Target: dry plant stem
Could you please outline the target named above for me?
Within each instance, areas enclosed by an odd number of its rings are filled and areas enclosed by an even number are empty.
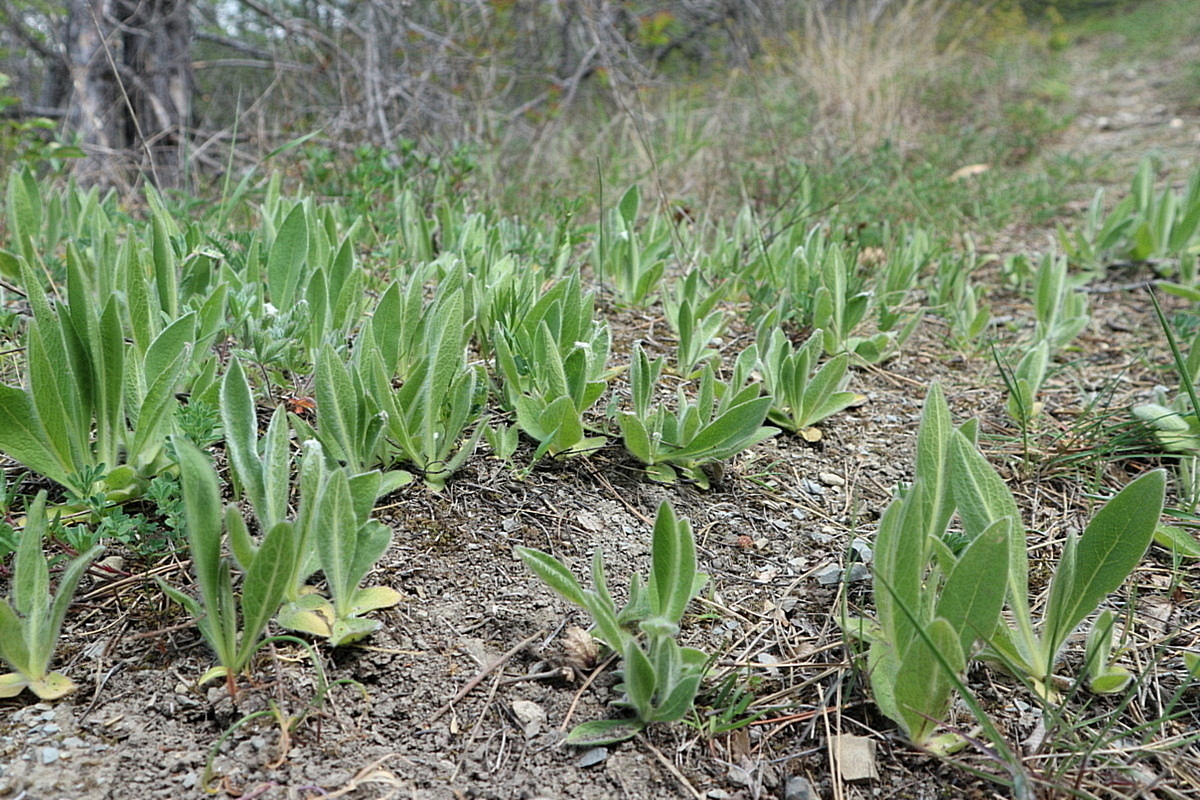
[[[654,521],[643,513],[629,502],[626,497],[616,490],[604,475],[597,470],[593,464],[587,464],[590,473],[612,493],[613,497],[623,504],[633,515],[641,520],[649,526],[653,526]]]
[[[546,633],[546,629],[542,629],[523,640],[513,647],[493,663],[484,668],[477,676],[468,682],[456,696],[436,712],[429,719],[428,724],[435,722],[481,683],[488,675],[508,662],[519,652],[529,644]]]
[[[462,749],[463,755],[457,764],[451,778],[451,782],[457,777],[470,753],[473,744],[494,700],[499,687],[503,683],[502,674],[498,674],[493,681],[483,707]]]
[[[617,653],[612,653],[609,657],[595,668],[576,693],[560,726],[560,731],[566,731],[574,711],[583,694],[592,683],[617,657]]]
[[[405,785],[392,773],[381,768],[384,763],[394,758],[399,758],[407,764],[413,764],[410,760],[397,753],[390,753],[374,761],[363,768],[343,787],[334,792],[326,794],[320,787],[300,787],[305,790],[311,788],[322,793],[318,796],[324,800],[332,800],[346,795],[357,790],[361,784],[368,783],[384,784],[399,789]],[[390,793],[387,797],[395,796]]]
[[[698,800],[703,800],[704,796],[687,779],[670,760],[665,757],[663,753],[650,743],[643,733],[636,738],[653,753],[660,762],[692,796]]]
[[[174,572],[186,572],[191,566],[191,559],[186,559],[178,562],[152,568],[142,573],[124,578],[107,582],[90,592],[80,596],[76,602],[80,604],[85,604],[104,596],[117,593],[123,589],[153,581],[155,577],[161,576]],[[168,632],[160,631],[156,633]]]

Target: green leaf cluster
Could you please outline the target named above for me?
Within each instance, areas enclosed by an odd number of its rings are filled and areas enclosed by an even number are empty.
[[[793,347],[782,329],[777,327],[759,333],[760,368],[766,392],[774,399],[767,417],[773,423],[792,432],[803,431],[862,400],[862,395],[843,390],[847,380],[850,357],[846,352],[835,356],[818,368],[817,363],[821,354],[822,332],[818,328],[800,347]]]
[[[726,313],[717,305],[724,297],[726,286],[711,288],[705,284],[699,270],[693,269],[681,280],[675,283],[673,292],[664,297],[663,306],[666,319],[677,337],[676,360],[676,371],[681,376],[692,377],[698,365],[704,363],[719,362],[720,353],[709,345],[720,335],[726,324]]]
[[[159,328],[137,325],[137,306],[123,304],[119,295],[110,296],[99,309],[77,252],[69,250],[66,301],[53,304],[26,263],[21,261],[22,276],[33,314],[25,335],[27,387],[0,385],[0,450],[41,474],[83,496],[92,494],[96,474],[105,476],[105,487],[115,500],[142,492],[149,477],[166,464],[162,451],[166,436],[172,430],[177,390],[190,363],[196,334],[197,313],[190,312]],[[145,277],[129,276],[129,285],[146,287]]]
[[[691,708],[709,660],[702,651],[680,646],[676,640],[687,605],[706,583],[708,576],[697,572],[694,535],[687,519],[678,519],[666,501],[658,509],[651,543],[651,570],[647,581],[635,573],[630,582],[628,602],[619,611],[608,589],[601,550],[596,549],[591,567],[592,588],[585,591],[571,572],[554,557],[533,549],[518,546],[517,555],[543,582],[567,600],[585,609],[593,617],[599,637],[622,658],[623,698],[618,704],[633,710],[634,719],[591,721],[574,728],[566,743],[586,747],[629,739],[653,722],[670,722],[682,718]]]
[[[674,482],[681,474],[707,488],[708,480],[700,465],[728,458],[778,433],[778,429],[762,425],[773,402],[772,397],[761,395],[761,384],[749,382],[750,374],[757,363],[757,350],[751,347],[740,356],[730,385],[717,381],[710,365],[704,366],[695,396],[690,398],[682,385],[677,391],[675,412],[669,412],[658,400],[656,392],[663,365],[662,357],[651,361],[640,344],[635,345],[630,368],[631,410],[620,414],[618,420],[625,448],[645,466],[650,477],[663,482]]]
[[[392,532],[386,525],[369,517],[384,478],[377,470],[352,476],[343,468],[328,469],[319,442],[311,441],[306,444],[300,479],[300,508],[296,526],[307,548],[308,557],[301,556],[304,567],[295,576],[302,581],[320,566],[332,600],[326,599],[309,586],[298,587],[294,581],[279,616],[280,625],[326,638],[335,647],[359,640],[378,630],[383,623],[363,617],[368,612],[394,605],[401,597],[396,591],[386,586],[359,587],[362,581],[391,544]]]
[[[394,485],[377,470],[351,475],[341,466],[330,467],[323,448],[317,440],[307,441],[297,474],[299,505],[294,520],[287,520],[294,462],[289,445],[286,417],[282,407],[276,410],[261,441],[256,434],[257,423],[249,387],[238,361],[233,360],[222,382],[222,418],[226,433],[227,452],[238,484],[253,510],[260,531],[272,531],[281,523],[286,523],[297,556],[289,562],[278,620],[282,626],[324,637],[336,646],[357,640],[378,629],[380,622],[361,618],[366,612],[395,604],[400,596],[388,587],[358,588],[359,583],[391,542],[391,530],[369,516],[376,498]],[[228,521],[231,549],[238,564],[247,572],[257,560],[261,545],[257,545],[239,518]],[[323,597],[304,582],[319,569],[324,572],[333,602]]]
[[[185,439],[172,440],[178,458],[188,532],[188,543],[199,592],[199,599],[159,581],[160,587],[196,619],[199,632],[216,654],[220,665],[208,671],[200,682],[224,676],[231,694],[235,692],[236,676],[246,671],[268,624],[278,610],[301,558],[301,542],[290,521],[278,521],[265,533],[260,544],[254,543],[236,506],[231,505],[222,510],[218,479],[206,455]],[[223,528],[229,532],[230,547],[243,573],[241,596],[235,594],[231,560],[222,556]]]
[[[467,327],[464,323],[464,294],[461,288],[448,291],[440,285],[437,295],[421,315],[417,329],[421,335],[407,347],[408,364],[402,386],[397,390],[392,385],[393,370],[386,366],[396,359],[390,354],[385,354],[382,343],[402,340],[405,326],[390,315],[376,315],[371,324],[372,335],[361,335],[359,341],[366,347],[355,354],[360,368],[367,376],[364,381],[374,403],[386,417],[385,437],[397,449],[400,458],[419,470],[429,488],[439,491],[473,451],[484,429],[482,424],[477,425],[474,434],[460,443],[467,426],[479,419],[479,403],[476,396],[481,384],[477,370],[466,362]]]
[[[493,336],[497,370],[503,381],[503,402],[507,408],[515,410],[518,424],[523,432],[539,443],[534,460],[545,454],[562,455],[582,452],[603,445],[603,436],[586,436],[583,413],[596,403],[606,388],[606,366],[611,340],[608,324],[593,319],[594,295],[583,292],[577,272],[554,285],[526,312],[503,327],[499,326]]]
[[[606,215],[594,244],[593,263],[597,278],[612,285],[618,297],[634,306],[644,306],[657,290],[672,250],[671,232],[664,215],[654,214],[641,226],[639,219],[641,200],[640,188],[635,183],[625,191],[615,208]]]
[[[1023,526],[1012,494],[975,445],[973,423],[955,430],[939,386],[930,389],[919,430],[915,481],[884,512],[876,543],[875,592],[879,626],[869,633],[872,687],[881,710],[899,723],[915,744],[937,746],[934,736],[977,640],[987,643],[982,655],[1029,679],[1036,690],[1046,695],[1058,655],[1069,636],[1131,572],[1147,549],[1161,511],[1166,480],[1161,470],[1149,472],[1130,483],[1093,516],[1082,535],[1069,534],[1052,580],[1043,618],[1035,627],[1028,596],[1028,557]],[[1121,671],[1109,664],[1111,624],[1094,637],[1089,656],[1105,662],[1090,667],[1101,688]],[[957,553],[947,542],[948,525],[956,512],[962,524],[965,548]],[[1001,621],[1000,612],[1006,598],[1012,622]]]
[[[72,559],[61,574],[55,594],[50,593],[49,564],[42,551],[47,525],[46,492],[41,490],[28,509],[15,560],[9,598],[0,601],[0,656],[15,672],[0,675],[0,697],[13,697],[27,688],[43,700],[57,699],[75,690],[76,686],[67,676],[49,669],[65,616],[80,579],[104,548],[96,546]]]

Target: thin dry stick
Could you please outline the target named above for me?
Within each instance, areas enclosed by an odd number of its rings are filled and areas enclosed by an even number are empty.
[[[457,777],[469,755],[470,750],[473,745],[482,724],[494,699],[498,689],[502,682],[502,675],[497,675],[493,681],[483,708],[474,725],[462,750],[463,755],[456,766],[451,778],[451,782]]]
[[[643,735],[639,735],[638,740],[647,747],[670,772],[682,786],[686,788],[691,795],[698,800],[703,800],[704,797],[691,783],[675,766],[672,762],[668,759]]]
[[[429,720],[430,725],[437,720],[452,708],[454,704],[460,701],[483,681],[488,675],[508,662],[517,653],[533,641],[546,633],[546,629],[542,629],[518,643],[493,663],[484,668],[477,676],[467,683],[457,695],[435,713]]]
[[[594,669],[577,692],[571,703],[560,727],[560,731],[565,731],[576,707],[583,694],[595,679],[602,673],[604,669],[616,659],[617,654],[614,652],[603,662]]]
[[[841,756],[840,747],[835,748],[839,751],[835,753],[834,736],[830,729],[828,713],[828,707],[823,705],[821,712],[821,718],[825,729],[827,746],[830,759],[830,771],[835,800],[844,800],[844,787],[841,779],[840,760]]]

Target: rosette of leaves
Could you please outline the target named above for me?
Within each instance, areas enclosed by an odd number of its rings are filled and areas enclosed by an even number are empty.
[[[341,646],[361,639],[380,629],[382,622],[363,616],[369,612],[394,605],[401,599],[399,593],[387,586],[359,586],[390,545],[392,533],[388,526],[369,517],[383,476],[377,471],[350,476],[344,468],[327,469],[319,443],[310,440],[307,444],[301,476],[301,505],[297,525],[312,545],[315,561],[324,575],[331,599],[327,599],[310,586],[301,587],[288,597],[279,616],[279,622],[286,627],[326,638],[332,646]],[[313,572],[314,558],[302,559],[306,567],[302,579]]]
[[[28,508],[25,527],[17,549],[9,597],[0,601],[0,656],[15,672],[0,675],[0,697],[13,697],[27,688],[43,700],[57,699],[75,690],[77,686],[66,676],[49,668],[65,616],[80,579],[103,548],[96,546],[72,559],[62,573],[55,593],[50,593],[49,564],[43,553],[42,544],[47,526],[45,507],[47,494],[43,489]]]
[[[578,746],[596,746],[630,739],[651,723],[677,721],[691,710],[699,685],[707,670],[708,657],[700,650],[680,646],[676,640],[687,605],[706,583],[708,576],[697,571],[694,538],[689,521],[677,518],[667,502],[659,506],[651,542],[651,571],[646,581],[638,573],[631,577],[628,602],[619,610],[608,589],[602,553],[597,547],[591,565],[592,588],[584,590],[570,570],[555,558],[540,551],[524,547],[515,548],[519,557],[542,581],[567,600],[585,609],[593,617],[599,637],[622,658],[622,682],[617,688],[624,693],[617,705],[633,711],[633,718],[584,722],[569,733],[566,743]]]
[[[473,435],[462,441],[465,429],[480,416],[476,395],[479,383],[477,371],[466,362],[467,327],[463,324],[463,291],[458,289],[447,294],[441,292],[431,305],[423,326],[424,333],[412,357],[412,365],[399,389],[394,389],[382,350],[370,336],[359,339],[366,350],[359,357],[360,371],[365,373],[364,383],[386,416],[385,436],[397,449],[401,458],[417,469],[430,489],[441,490],[451,475],[465,462],[483,433],[484,425],[478,425]],[[380,321],[375,321],[375,330],[378,338]]]
[[[781,329],[775,327],[768,336],[761,337],[760,368],[766,390],[774,399],[767,416],[771,422],[810,441],[820,440],[820,431],[814,428],[816,424],[864,399],[862,395],[843,390],[851,357],[845,352],[833,357],[818,368],[817,363],[822,351],[822,331],[816,330],[800,347],[793,347]]]
[[[710,365],[705,365],[695,396],[689,396],[682,385],[677,392],[675,412],[670,412],[657,400],[655,390],[664,363],[661,357],[652,362],[638,343],[635,347],[630,369],[632,411],[622,413],[618,420],[626,450],[641,462],[652,479],[668,483],[675,482],[681,475],[707,488],[710,482],[701,465],[726,459],[778,433],[778,429],[762,425],[773,400],[771,396],[763,396],[758,383],[742,384],[757,361],[756,351],[746,351],[740,359],[731,384],[717,382]]]
[[[503,380],[502,399],[506,407],[516,412],[517,422],[522,431],[539,443],[534,456],[535,461],[545,454],[566,455],[585,452],[605,444],[603,436],[588,436],[583,413],[596,403],[606,388],[605,372],[611,337],[607,324],[593,320],[594,296],[583,293],[577,274],[555,284],[527,313],[511,322],[511,327],[498,327],[493,337],[496,363]]]

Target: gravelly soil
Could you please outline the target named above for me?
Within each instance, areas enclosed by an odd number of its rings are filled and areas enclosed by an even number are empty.
[[[965,771],[910,751],[872,707],[831,616],[843,605],[870,607],[868,570],[846,561],[855,540],[868,544],[894,484],[911,476],[912,441],[927,385],[941,380],[958,420],[979,416],[991,451],[1028,509],[1030,527],[1051,536],[1080,520],[1080,490],[1056,473],[1054,455],[1086,448],[1088,440],[1066,436],[1095,392],[1116,386],[1110,407],[1123,410],[1159,379],[1142,356],[1156,329],[1147,299],[1133,290],[1093,294],[1094,325],[1048,383],[1046,429],[1065,433],[1039,439],[1046,456],[1031,475],[1015,468],[1013,431],[1003,428],[1003,392],[988,356],[948,351],[936,319],[921,327],[901,356],[885,366],[856,372],[851,387],[868,398],[862,405],[827,421],[819,444],[779,436],[734,460],[708,491],[648,483],[618,448],[539,468],[522,481],[493,457],[477,456],[441,496],[413,488],[387,499],[379,514],[395,529],[395,542],[373,577],[403,593],[402,604],[380,614],[386,627],[363,645],[323,656],[333,686],[320,709],[282,735],[281,720],[303,713],[317,689],[313,671],[297,648],[282,646],[264,656],[235,708],[222,687],[197,688],[196,679],[212,662],[197,634],[161,596],[143,565],[127,564],[131,580],[85,586],[62,648],[62,665],[84,688],[55,705],[33,704],[26,697],[0,702],[0,796],[30,800],[200,797],[206,761],[217,740],[212,787],[230,796],[273,798],[531,798],[804,797],[801,778],[821,797],[991,797],[998,790]],[[693,522],[712,589],[684,630],[688,643],[720,653],[716,672],[751,675],[759,706],[777,709],[738,733],[707,738],[687,724],[666,725],[603,753],[583,753],[560,745],[565,727],[608,715],[615,677],[572,659],[561,647],[566,626],[588,623],[531,577],[512,554],[517,544],[551,551],[583,571],[595,547],[603,548],[614,581],[646,566],[650,519],[666,498]],[[1155,77],[1124,66],[1100,73],[1085,60],[1073,72],[1083,111],[1059,147],[1132,164],[1149,148],[1165,153],[1179,175],[1200,147],[1200,115],[1162,95]],[[1180,586],[1163,585],[1165,555],[1155,552],[1139,582],[1140,609],[1171,613],[1158,631],[1187,629],[1196,619],[1189,573]],[[1038,718],[1010,680],[979,667],[970,682],[1015,744],[1033,733]],[[875,744],[878,779],[846,782],[831,769],[830,741],[837,732],[869,737]],[[1171,784],[1190,772],[1184,747],[1168,758],[1144,760],[1142,770]],[[1045,247],[1045,232],[1012,230],[998,238],[1002,253]],[[1094,466],[1110,487],[1126,482],[1147,464],[1127,461]],[[1031,312],[997,290],[991,300],[1017,333]],[[506,660],[463,698],[450,702],[470,680],[501,658]],[[643,321],[617,314],[612,325],[635,337]],[[958,757],[978,769],[996,768],[983,751]],[[186,564],[155,569],[170,581],[184,582]],[[1088,60],[1113,42],[1096,42],[1080,51]],[[238,721],[273,706],[278,715]]]

